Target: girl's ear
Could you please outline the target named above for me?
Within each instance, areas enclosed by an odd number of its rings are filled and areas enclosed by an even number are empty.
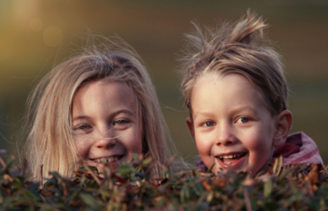
[[[186,122],[189,129],[190,133],[195,141],[194,133],[194,129],[192,120],[189,116],[187,119],[186,117]]]
[[[275,132],[273,141],[273,145],[277,147],[282,146],[285,142],[287,138],[289,132],[291,128],[293,119],[292,118],[292,113],[288,110],[284,110],[278,115],[276,119]]]

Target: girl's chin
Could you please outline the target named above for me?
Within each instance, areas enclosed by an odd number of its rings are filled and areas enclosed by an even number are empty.
[[[118,161],[116,159],[115,161],[103,163],[92,162],[88,162],[89,167],[90,166],[93,166],[97,168],[99,174],[100,173],[102,173],[98,176],[102,177],[104,177],[100,175],[103,175],[104,171],[107,171],[108,173],[112,171],[114,171],[119,168],[120,165]]]

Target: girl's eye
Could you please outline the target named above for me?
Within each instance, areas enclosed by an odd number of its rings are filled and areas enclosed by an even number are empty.
[[[242,117],[239,119],[241,123],[247,123],[249,120],[250,119],[246,117]]]
[[[82,125],[78,126],[72,129],[75,130],[87,130],[91,128],[91,126],[87,125]]]
[[[128,123],[130,123],[130,121],[125,119],[118,119],[120,120],[116,120],[113,124],[114,125],[120,125]]]
[[[208,121],[202,124],[207,127],[211,127],[214,126],[214,122],[210,121]]]

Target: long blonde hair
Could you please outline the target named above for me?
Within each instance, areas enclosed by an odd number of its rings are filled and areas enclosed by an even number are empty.
[[[136,96],[139,110],[139,117],[142,118],[143,138],[143,153],[148,153],[153,159],[162,164],[168,161],[175,150],[174,144],[168,134],[167,127],[163,118],[155,91],[150,78],[145,68],[136,52],[132,48],[122,41],[114,42],[106,39],[107,47],[101,47],[89,44],[88,49],[81,55],[70,59],[60,64],[45,76],[41,80],[29,97],[28,102],[27,118],[25,128],[28,132],[27,139],[25,146],[25,156],[28,168],[31,173],[34,180],[40,180],[40,166],[43,165],[43,176],[49,178],[48,171],[56,171],[65,176],[72,176],[73,171],[78,167],[79,157],[76,149],[74,143],[71,121],[71,112],[72,102],[74,95],[81,85],[89,82],[103,79],[107,79],[111,81],[124,82],[131,88]],[[174,172],[185,165],[182,159],[178,158],[172,163],[170,171]],[[162,177],[160,164],[155,171],[158,177]]]

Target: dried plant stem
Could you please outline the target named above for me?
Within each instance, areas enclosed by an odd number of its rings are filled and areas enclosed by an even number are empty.
[[[101,183],[99,179],[89,167],[85,164],[83,164],[86,169],[87,169],[88,173],[92,174],[91,175],[97,183],[99,186]]]
[[[251,203],[250,202],[250,198],[247,190],[245,189],[243,189],[243,192],[245,200],[246,210],[248,211],[252,211]]]
[[[43,163],[40,167],[40,184],[39,189],[43,189]]]
[[[7,166],[1,156],[0,157],[0,162],[2,165],[4,170]]]
[[[166,167],[166,168],[170,168],[169,167],[174,160],[178,157],[178,154],[176,153],[172,155],[169,160],[165,163]]]

